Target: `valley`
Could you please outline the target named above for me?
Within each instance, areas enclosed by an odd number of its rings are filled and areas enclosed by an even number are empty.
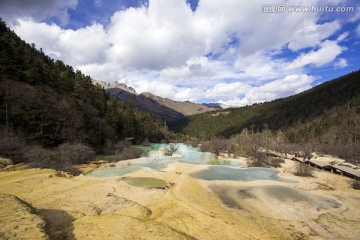
[[[244,239],[347,240],[360,240],[360,92],[359,47],[360,25],[359,8],[340,6],[345,12],[304,11],[301,5],[298,12],[287,12],[291,0],[267,5],[262,2],[233,1],[161,0],[139,1],[77,0],[53,1],[0,1],[0,240],[82,240],[143,239],[240,240]],[[341,4],[354,3],[344,0]]]

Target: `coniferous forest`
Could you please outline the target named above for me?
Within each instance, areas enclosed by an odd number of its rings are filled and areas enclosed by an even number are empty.
[[[348,159],[359,160],[360,138],[360,71],[356,71],[328,82],[322,84],[302,93],[282,99],[243,107],[194,115],[171,124],[170,129],[199,139],[230,138],[234,139],[250,135],[254,138],[260,138],[265,141],[262,133],[266,133],[274,144],[274,150],[277,145],[293,145],[292,150],[305,150],[309,152],[317,151],[323,153],[336,155]]]
[[[119,101],[109,94],[99,85],[94,85],[90,77],[58,60],[54,60],[47,56],[33,44],[29,45],[22,40],[1,21],[0,28],[0,134],[2,143],[2,155],[22,160],[23,156],[13,156],[21,152],[14,142],[39,146],[50,149],[69,143],[81,143],[89,146],[97,152],[111,152],[125,139],[131,139],[133,143],[156,142],[174,137],[162,123],[151,118],[150,114],[133,108],[131,101],[127,102]],[[169,123],[170,129],[186,137],[181,139],[194,139],[202,141],[215,138],[235,138],[243,133],[257,134],[270,131],[268,135],[277,141],[281,138],[283,144],[310,145],[309,151],[322,151],[348,158],[355,158],[360,141],[359,131],[360,95],[360,70],[322,84],[302,93],[286,98],[239,108],[228,109],[195,115]]]
[[[0,21],[0,119],[1,135],[3,152],[9,157],[16,152],[17,147],[10,144],[11,139],[17,138],[13,142],[23,141],[27,144],[35,145],[47,148],[53,148],[68,142],[86,144],[98,152],[108,149],[121,140],[130,138],[134,143],[141,143],[145,140],[148,141],[157,142],[165,138],[168,132],[162,123],[153,120],[149,114],[133,109],[131,103],[122,102],[107,94],[102,87],[92,84],[92,79],[81,72],[60,61],[56,61],[47,56],[33,44],[29,45],[22,40],[6,26],[5,22]]]

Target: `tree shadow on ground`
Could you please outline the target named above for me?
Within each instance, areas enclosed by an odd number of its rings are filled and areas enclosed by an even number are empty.
[[[71,240],[76,239],[73,232],[74,231],[73,222],[76,219],[73,217],[67,212],[63,210],[53,209],[36,209],[37,214],[43,217],[47,223],[46,231],[52,240]]]

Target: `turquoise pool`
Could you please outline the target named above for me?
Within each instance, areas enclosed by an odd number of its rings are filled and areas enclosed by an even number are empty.
[[[165,168],[170,164],[176,161],[184,163],[194,164],[201,165],[214,165],[237,166],[241,166],[241,163],[233,161],[218,159],[212,154],[207,152],[200,152],[198,148],[191,147],[181,143],[175,144],[178,148],[177,154],[182,155],[179,157],[159,156],[157,151],[165,150],[168,144],[151,144],[150,147],[152,148],[148,153],[148,157],[144,157],[137,159],[131,161],[131,166],[137,166],[146,167],[159,170],[160,169]]]
[[[139,170],[141,168],[139,167],[135,167],[129,166],[131,167],[112,167],[102,168],[96,169],[85,174],[86,176],[99,177],[105,177],[120,176],[134,172]]]
[[[203,165],[215,165],[236,166],[240,166],[241,164],[237,162],[219,159],[215,158],[213,154],[206,152],[200,152],[199,149],[191,147],[181,143],[175,144],[178,148],[177,154],[182,156],[176,157],[163,156],[158,152],[166,149],[168,145],[166,144],[151,144],[147,153],[148,156],[139,158],[124,162],[119,162],[114,166],[116,167],[108,168],[97,169],[85,175],[90,176],[121,176],[138,170],[142,167],[158,170],[165,169],[168,165],[177,161],[179,162],[192,164]]]
[[[264,168],[247,168],[239,169],[227,167],[217,166],[212,166],[207,169],[201,170],[190,174],[191,177],[199,179],[211,181],[212,180],[222,180],[241,181],[245,182],[259,180],[269,180],[287,182],[297,182],[292,180],[284,178],[278,176],[279,172],[277,170]]]

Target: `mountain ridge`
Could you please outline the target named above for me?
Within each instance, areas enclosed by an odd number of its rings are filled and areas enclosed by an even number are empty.
[[[265,126],[271,130],[287,130],[306,123],[312,124],[314,129],[311,130],[313,135],[324,133],[332,126],[331,122],[324,125],[313,124],[313,120],[318,117],[332,111],[336,108],[345,108],[348,102],[354,108],[359,108],[359,112],[355,111],[356,116],[360,114],[360,108],[356,100],[360,94],[360,70],[359,70],[316,86],[306,91],[289,97],[244,107],[229,109],[196,115],[175,122],[169,126],[173,131],[201,138],[209,138],[217,136],[229,137],[239,133],[246,128],[256,131],[261,131]],[[345,120],[352,124],[351,119],[344,117]],[[220,114],[225,111],[229,113],[224,114]]]
[[[133,106],[141,111],[149,112],[153,117],[162,121],[170,122],[175,121],[182,118],[196,114],[212,111],[216,110],[216,108],[209,107],[203,104],[194,103],[189,101],[177,101],[167,98],[161,97],[149,92],[146,92],[139,94],[132,87],[128,87],[126,84],[117,82],[109,83],[102,81],[97,80],[93,80],[94,83],[99,85],[103,87],[106,91],[112,95],[117,99],[122,101],[131,102]]]

